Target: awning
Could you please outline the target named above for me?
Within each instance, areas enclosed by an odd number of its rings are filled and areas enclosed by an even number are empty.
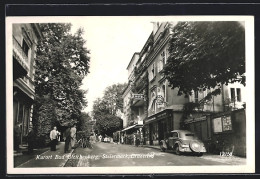
[[[144,121],[145,125],[155,121],[159,121],[159,120],[167,118],[172,117],[172,109],[166,109],[164,110],[159,112],[153,115],[148,117],[149,118]]]
[[[130,126],[122,130],[123,131],[121,132],[126,131],[135,127],[136,126],[138,125],[133,125],[131,126]]]

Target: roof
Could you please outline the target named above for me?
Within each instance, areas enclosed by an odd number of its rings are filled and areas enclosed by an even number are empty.
[[[132,57],[127,67],[127,69],[128,69],[130,65],[133,60],[135,55],[139,55],[140,53],[139,52],[135,52]]]

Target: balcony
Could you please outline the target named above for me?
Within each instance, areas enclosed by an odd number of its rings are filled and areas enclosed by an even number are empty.
[[[28,72],[29,70],[29,61],[27,56],[24,52],[21,46],[15,38],[14,36],[13,39],[13,56],[22,67]]]

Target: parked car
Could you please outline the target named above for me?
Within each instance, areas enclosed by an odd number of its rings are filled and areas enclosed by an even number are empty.
[[[198,138],[195,134],[189,131],[185,130],[174,130],[169,133],[167,139],[163,140],[160,141],[160,147],[162,151],[165,151],[167,149],[173,150],[177,155],[180,155],[182,153],[194,153],[200,156],[202,156],[206,151],[206,149],[204,143],[200,140]]]

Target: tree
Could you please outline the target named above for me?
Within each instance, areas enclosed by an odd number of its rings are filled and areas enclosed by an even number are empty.
[[[245,28],[238,22],[232,22],[224,21],[218,22],[211,21],[213,22],[179,22],[176,26],[172,27],[172,36],[169,43],[169,57],[163,72],[172,89],[177,88],[179,89],[178,94],[191,95],[193,89],[195,91],[203,89],[204,90],[212,88],[216,89],[213,93],[214,96],[220,93],[221,85],[230,83],[239,82],[245,85],[245,78],[243,75],[245,72]]]
[[[117,110],[122,110],[123,106],[123,102],[122,93],[124,89],[126,86],[126,84],[114,84],[114,85],[107,87],[104,92],[104,96],[102,98],[98,98],[94,101],[93,108],[93,118],[96,119],[96,128],[102,135],[106,134],[112,136],[113,132],[117,131],[123,127],[123,124],[122,119],[115,115]]]
[[[118,109],[121,110],[123,109],[123,100],[122,93],[125,88],[126,88],[127,84],[125,83],[123,84],[113,84],[112,86],[108,86],[105,90],[104,94],[103,99],[106,103],[107,105],[107,107],[111,114],[116,114],[116,112]]]
[[[92,131],[93,121],[91,117],[88,113],[84,112],[82,112],[79,119],[78,126],[78,131],[82,131],[83,132],[87,135],[91,135],[90,134]]]
[[[36,98],[35,103],[36,103],[34,111],[35,120],[38,121],[46,115],[48,111],[39,113],[39,111],[43,105],[49,105],[42,103],[42,99],[47,96],[52,105],[51,107],[54,111],[52,114],[52,123],[56,123],[60,125],[63,125],[69,122],[76,122],[80,117],[82,108],[88,104],[84,98],[86,91],[81,90],[80,88],[83,79],[89,71],[89,52],[85,46],[85,41],[82,36],[84,32],[79,28],[75,34],[70,34],[71,24],[59,23],[50,23],[46,24],[39,24],[44,37],[39,42],[37,46],[37,55],[35,67],[35,88]]]

